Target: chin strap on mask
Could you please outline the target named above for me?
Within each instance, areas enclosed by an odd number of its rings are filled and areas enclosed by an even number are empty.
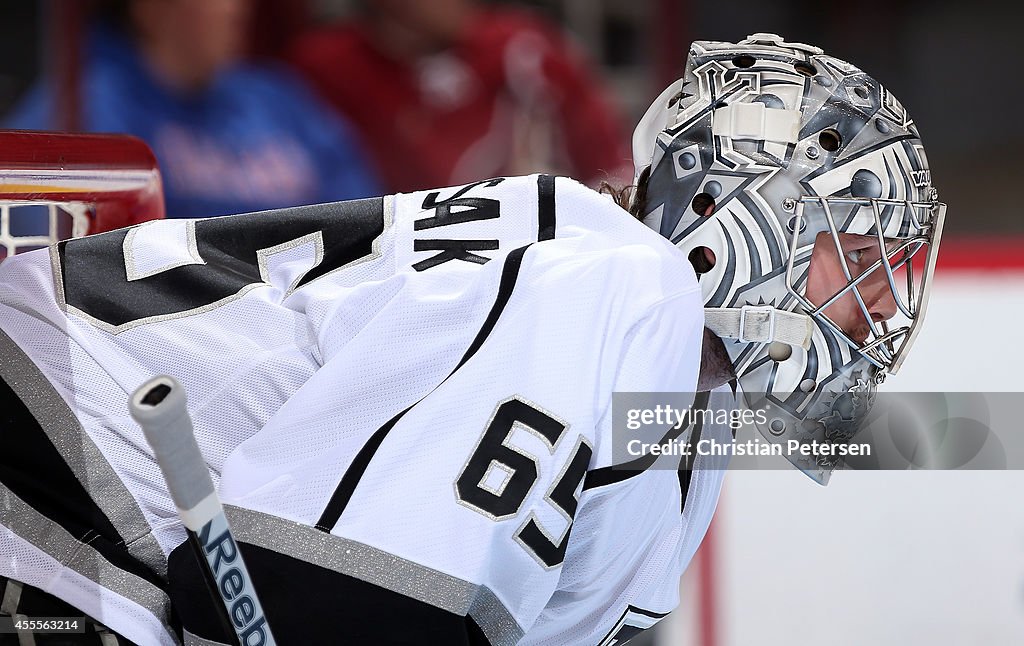
[[[745,305],[739,308],[705,308],[705,326],[720,337],[735,339],[749,343],[766,343],[779,342],[792,346],[798,346],[806,350],[810,348],[813,329],[813,321],[809,315],[781,310],[768,305]]]

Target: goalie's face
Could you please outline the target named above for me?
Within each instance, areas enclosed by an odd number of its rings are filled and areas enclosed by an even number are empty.
[[[877,325],[892,318],[897,312],[896,299],[887,277],[880,264],[881,250],[877,236],[838,234],[838,247],[830,233],[822,232],[816,238],[811,257],[807,280],[806,299],[816,306],[828,305],[821,312],[857,344],[863,344],[877,329]],[[893,250],[898,246],[896,242],[886,240],[886,250]]]

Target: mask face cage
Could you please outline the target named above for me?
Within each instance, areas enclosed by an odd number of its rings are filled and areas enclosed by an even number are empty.
[[[807,312],[880,370],[893,375],[899,370],[918,332],[926,310],[945,213],[946,205],[936,201],[920,202],[893,199],[805,196],[797,200],[786,275],[786,288]],[[831,244],[846,284],[837,284],[831,294],[813,304],[807,297],[808,274],[796,274],[797,259],[806,259],[822,241],[800,235],[804,231],[824,231],[825,244]],[[894,315],[888,320],[875,320],[863,291],[868,282],[877,286],[879,280],[883,280],[894,307]],[[836,321],[825,312],[834,306],[839,307],[845,298],[846,308],[855,308],[853,316],[861,332],[856,339],[852,334],[850,320]]]

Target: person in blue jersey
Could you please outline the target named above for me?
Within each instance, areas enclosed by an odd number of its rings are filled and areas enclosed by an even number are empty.
[[[128,133],[141,137],[153,148],[163,172],[168,217],[203,217],[365,197],[378,194],[378,182],[354,134],[342,120],[322,104],[285,68],[241,62],[249,5],[246,0],[123,0],[102,4],[101,19],[87,31],[82,62],[80,124],[85,130]],[[45,82],[39,82],[8,115],[3,125],[9,128],[52,129],[54,94]]]

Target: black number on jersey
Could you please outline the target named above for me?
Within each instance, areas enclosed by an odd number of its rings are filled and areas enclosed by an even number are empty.
[[[537,459],[510,444],[512,432],[517,427],[526,428],[544,441],[551,452],[566,428],[562,422],[518,399],[511,399],[499,405],[476,448],[455,484],[460,500],[495,520],[505,520],[516,515],[539,475]],[[494,469],[504,472],[505,476],[498,488],[491,488],[485,484]]]
[[[133,229],[126,229],[95,236],[61,242],[57,248],[64,302],[115,332],[138,321],[155,317],[169,317],[212,306],[237,295],[251,286],[265,283],[261,271],[265,252],[307,239],[322,248],[322,258],[291,287],[298,288],[328,273],[372,254],[374,241],[385,231],[384,207],[382,198],[374,198],[195,221],[194,236],[196,262],[174,267],[130,280],[132,263],[124,252],[125,239]]]
[[[557,540],[546,532],[533,514],[516,536],[517,540],[536,556],[547,567],[554,567],[564,560],[568,543],[568,537],[578,505],[576,492],[585,477],[592,453],[591,447],[587,445],[581,436],[572,456],[566,465],[562,474],[553,484],[545,499],[555,507],[568,520],[568,525],[562,537]]]
[[[503,521],[516,516],[539,477],[539,463],[537,458],[511,443],[515,429],[526,430],[540,439],[552,455],[567,426],[545,412],[515,397],[499,405],[474,451],[456,482],[456,492],[459,502],[496,521]],[[516,535],[516,540],[541,563],[548,567],[555,567],[564,560],[569,533],[578,505],[576,492],[582,484],[593,450],[581,436],[571,457],[545,497],[569,523],[562,537],[556,541],[540,524],[533,513]],[[495,483],[494,473],[499,472]]]

